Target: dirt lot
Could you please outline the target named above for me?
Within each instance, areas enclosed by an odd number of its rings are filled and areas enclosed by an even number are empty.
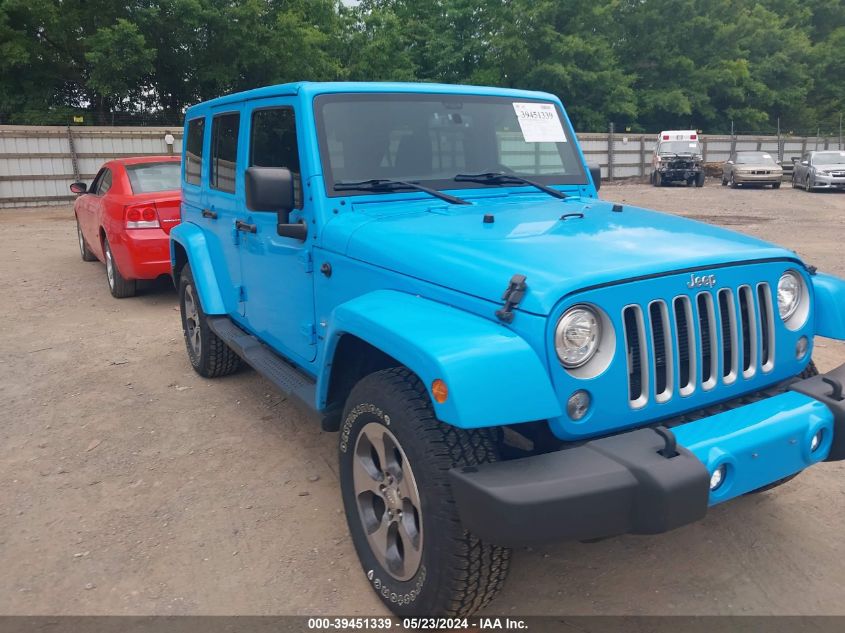
[[[137,298],[117,302],[108,295],[103,265],[80,261],[69,208],[0,211],[0,320],[0,491],[0,614],[383,614],[360,569],[342,515],[336,472],[336,436],[323,433],[252,371],[215,381],[202,380],[191,371],[182,342],[175,291],[165,283],[154,284]],[[705,521],[659,537],[621,537],[594,544],[571,543],[515,552],[511,581],[490,611],[503,614],[845,614],[845,465],[819,465],[776,491],[740,499],[712,510]],[[604,198],[674,211],[788,245],[821,269],[845,276],[845,194],[808,194],[790,189],[733,191],[709,183],[703,190],[625,185],[605,186]],[[815,359],[824,371],[845,360],[844,345],[820,339]]]

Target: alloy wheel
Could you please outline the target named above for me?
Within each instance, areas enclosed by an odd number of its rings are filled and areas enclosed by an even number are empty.
[[[201,335],[201,330],[199,322],[199,313],[192,285],[186,285],[184,291],[185,323],[188,342],[194,355],[199,358],[202,350]]]
[[[370,422],[363,427],[357,438],[353,458],[353,485],[358,514],[363,526],[371,551],[384,569],[399,581],[405,581],[413,577],[419,568],[422,558],[423,532],[420,497],[411,467],[404,452],[395,436],[381,424]]]
[[[106,241],[104,249],[104,253],[106,261],[106,265],[108,282],[110,288],[114,290],[115,278],[115,274],[113,258],[108,244]]]
[[[80,253],[84,260],[86,255],[84,239],[78,222],[77,223],[77,230]]]

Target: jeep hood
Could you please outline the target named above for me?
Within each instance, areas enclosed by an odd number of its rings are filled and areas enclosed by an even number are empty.
[[[512,275],[519,273],[527,277],[528,290],[519,308],[537,314],[548,315],[563,296],[583,288],[652,274],[689,269],[704,272],[715,265],[774,258],[798,260],[792,252],[751,237],[681,217],[624,205],[621,212],[612,210],[612,203],[595,199],[573,198],[563,201],[542,195],[513,194],[490,198],[474,198],[472,206],[446,205],[437,200],[354,203],[352,212],[337,216],[326,227],[323,246],[347,256],[448,288],[499,303]],[[494,223],[483,223],[484,214],[494,215]]]

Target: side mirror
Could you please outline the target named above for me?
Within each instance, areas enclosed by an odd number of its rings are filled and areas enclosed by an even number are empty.
[[[276,211],[278,216],[277,225],[277,233],[281,236],[290,237],[304,241],[307,235],[307,227],[303,222],[290,224],[290,212],[295,208],[293,177],[292,172],[286,168],[253,166],[248,168],[245,173],[245,184],[246,204],[249,209],[255,211]]]
[[[809,165],[809,161],[807,160],[803,160],[802,162],[801,160],[801,164],[807,166],[805,165]]]
[[[797,157],[793,156],[792,158],[791,156],[791,162],[794,164],[798,162],[799,161],[799,157]]]
[[[75,182],[70,185],[70,190],[75,194],[79,195],[87,193],[87,187],[85,183],[81,182]]]
[[[590,165],[589,169],[593,182],[597,191],[601,189],[601,170],[600,166],[594,165]]]

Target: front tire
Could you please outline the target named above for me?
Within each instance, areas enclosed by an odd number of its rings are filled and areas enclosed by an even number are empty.
[[[510,550],[482,542],[462,526],[454,503],[448,471],[452,468],[496,461],[498,456],[491,434],[485,429],[463,430],[437,421],[425,386],[406,368],[393,368],[368,375],[354,387],[345,405],[339,449],[341,491],[351,536],[367,579],[386,607],[399,616],[468,616],[487,605],[503,586],[509,566]]]
[[[112,296],[119,299],[131,297],[135,296],[137,288],[136,280],[131,280],[124,278],[120,272],[111,250],[108,239],[103,237],[103,250],[106,267],[108,285]]]
[[[700,188],[704,186],[705,182],[705,175],[702,171],[702,173],[697,174],[695,178],[695,186]]]
[[[778,189],[781,187],[781,183],[779,182],[777,182],[772,185],[773,190],[774,189]]]
[[[232,349],[209,328],[206,315],[201,305],[190,265],[186,264],[181,271],[178,289],[180,308],[184,335],[189,359],[194,370],[203,377],[210,378],[225,376],[237,371],[241,365],[241,359]]]

